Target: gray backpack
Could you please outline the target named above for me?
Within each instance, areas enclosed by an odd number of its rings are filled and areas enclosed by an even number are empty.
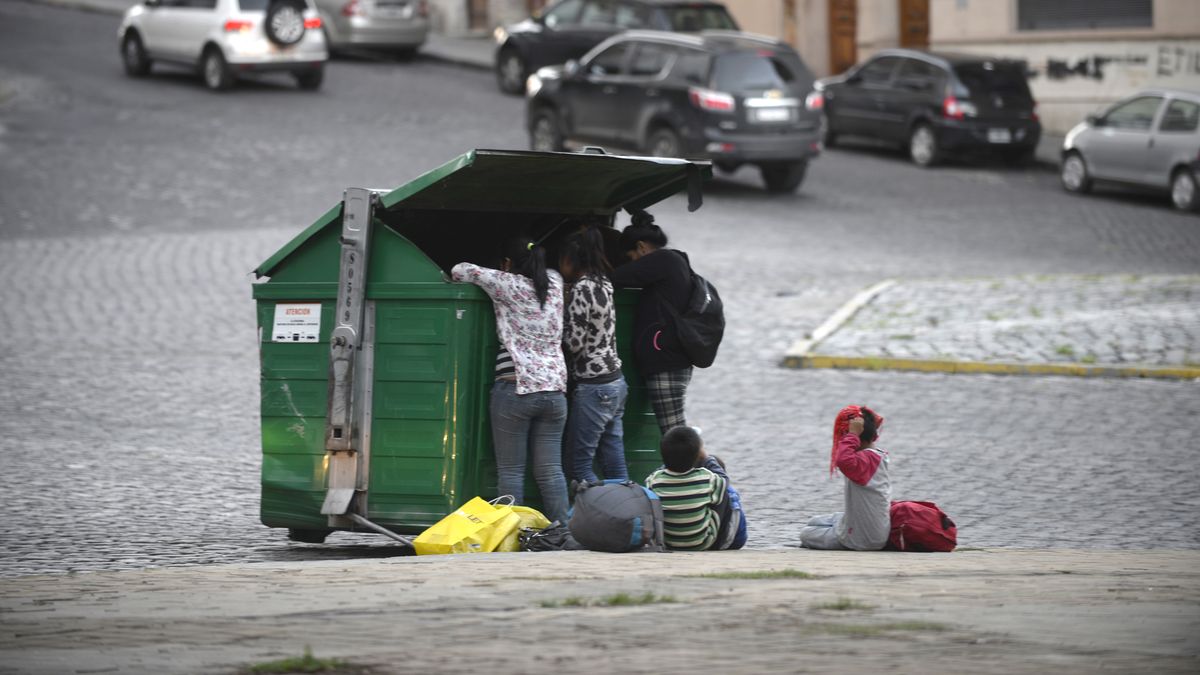
[[[579,486],[569,524],[571,535],[584,547],[592,551],[621,552],[646,550],[660,552],[665,550],[663,538],[663,514],[660,500],[655,493],[631,481],[624,481],[593,485],[583,484]]]

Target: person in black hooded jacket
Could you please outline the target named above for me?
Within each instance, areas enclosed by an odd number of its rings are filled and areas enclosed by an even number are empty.
[[[633,332],[633,350],[638,367],[646,382],[649,398],[662,432],[686,424],[685,407],[686,392],[693,373],[693,366],[678,338],[671,314],[661,303],[668,303],[681,312],[686,306],[692,290],[690,267],[686,254],[667,247],[668,238],[649,213],[638,211],[633,213],[632,223],[621,232],[620,245],[630,261],[616,268],[611,276],[614,286],[643,288],[636,310]]]

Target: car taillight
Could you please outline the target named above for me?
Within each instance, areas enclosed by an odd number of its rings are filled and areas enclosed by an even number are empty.
[[[417,7],[417,15],[423,18],[428,18],[429,14],[427,0],[419,0]]]
[[[705,110],[720,112],[732,112],[735,108],[735,100],[733,96],[727,93],[696,87],[689,87],[689,97],[693,105]]]
[[[823,109],[824,105],[824,100],[823,93],[814,91],[808,94],[805,100],[805,108],[811,111],[815,111]]]
[[[320,18],[313,18],[305,19],[304,24],[305,29],[318,29],[322,27],[322,22]]]
[[[958,100],[952,95],[948,95],[944,98],[942,109],[944,116],[951,119],[962,120],[966,116],[975,116],[977,113],[977,109],[972,103]]]
[[[224,31],[228,33],[249,32],[253,27],[253,23],[249,21],[237,20],[227,20],[224,25]]]
[[[1036,110],[1037,106],[1037,102],[1035,100],[1032,104],[1031,113],[1031,119],[1034,121],[1039,121],[1039,117]]]
[[[355,16],[361,16],[365,14],[365,11],[358,0],[350,0],[342,7],[341,14],[348,17]]]

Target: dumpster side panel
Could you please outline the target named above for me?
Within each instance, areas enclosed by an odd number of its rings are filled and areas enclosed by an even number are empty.
[[[319,513],[324,496],[325,468],[324,434],[325,430],[329,352],[328,337],[332,326],[334,300],[322,300],[320,335],[317,343],[272,342],[271,337],[276,302],[262,299],[258,304],[258,321],[263,341],[260,346],[261,377],[262,493],[260,518],[267,526],[303,529],[323,529],[327,519]],[[315,301],[300,299],[296,302]]]
[[[490,373],[470,346],[480,341],[480,334],[494,329],[489,300],[477,289],[467,287],[442,299],[391,299],[377,303],[374,398],[368,517],[399,531],[418,533],[476,494],[481,494],[478,479],[481,454],[490,455],[490,439],[481,439],[477,430],[486,419],[486,408],[480,409],[478,392],[490,385]]]
[[[625,452],[630,479],[643,484],[645,478],[662,464],[659,449],[660,433],[656,418],[647,397],[645,384],[639,372],[632,352],[633,324],[636,306],[641,291],[633,289],[618,289],[615,295],[617,310],[616,335],[619,355],[623,365],[623,373],[629,388],[629,393],[623,418]]]

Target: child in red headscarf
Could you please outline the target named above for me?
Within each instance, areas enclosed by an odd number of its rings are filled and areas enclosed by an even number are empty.
[[[887,453],[874,446],[884,419],[866,406],[848,406],[838,413],[834,425],[830,473],[840,470],[845,477],[845,508],[843,512],[814,517],[800,532],[801,545],[808,548],[821,549],[881,550],[887,543],[890,529],[890,507],[891,495]]]

